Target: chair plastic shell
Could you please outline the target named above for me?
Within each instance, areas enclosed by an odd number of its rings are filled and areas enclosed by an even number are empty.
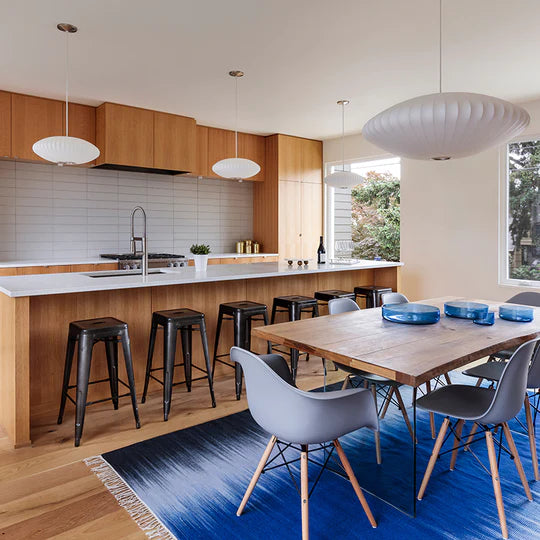
[[[353,300],[349,298],[337,298],[329,301],[328,304],[328,310],[330,315],[335,315],[355,311],[361,310],[357,303]]]
[[[382,293],[381,298],[382,304],[398,304],[409,303],[408,298],[404,295],[400,293],[394,292],[388,293]]]
[[[346,434],[363,427],[378,430],[378,419],[375,404],[371,393],[364,389],[358,389],[321,393],[306,392],[298,389],[288,383],[278,374],[289,370],[286,361],[278,355],[273,355],[269,366],[263,359],[252,353],[234,346],[231,350],[231,359],[241,364],[245,376],[248,402],[251,414],[255,420],[262,428],[282,441],[298,444],[317,444],[334,440]],[[278,361],[276,357],[281,358],[281,367]]]

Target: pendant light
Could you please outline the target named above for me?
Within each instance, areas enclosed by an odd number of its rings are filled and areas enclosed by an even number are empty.
[[[342,110],[342,170],[333,172],[325,177],[324,181],[327,185],[338,188],[348,188],[356,186],[364,181],[364,178],[357,174],[350,171],[345,171],[345,143],[344,139],[345,135],[345,105],[349,104],[349,100],[340,100],[336,103],[341,106]]]
[[[229,75],[235,79],[235,92],[236,102],[235,125],[235,157],[221,160],[215,163],[212,167],[213,172],[222,177],[230,179],[236,179],[240,181],[251,177],[257,174],[260,170],[260,166],[254,161],[247,159],[238,157],[238,96],[238,79],[244,76],[244,72],[237,70],[229,71]]]
[[[378,114],[367,122],[363,128],[362,133],[367,140],[395,155],[407,158],[429,160],[444,160],[469,156],[510,140],[526,128],[530,121],[530,117],[526,110],[509,102],[493,97],[481,94],[460,92],[442,92],[442,0],[440,0],[439,11],[439,92],[414,98],[398,104]]]
[[[66,34],[65,55],[65,76],[66,80],[65,91],[65,136],[53,136],[42,139],[34,143],[32,148],[35,153],[42,158],[48,161],[53,162],[60,166],[67,165],[74,165],[86,163],[95,160],[100,154],[99,149],[91,143],[83,139],[69,136],[69,102],[68,98],[69,90],[68,66],[69,57],[68,38],[69,34],[77,32],[77,27],[67,23],[61,23],[57,25],[57,29]]]

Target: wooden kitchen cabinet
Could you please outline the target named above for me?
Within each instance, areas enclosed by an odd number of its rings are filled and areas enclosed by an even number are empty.
[[[278,219],[279,227],[279,239],[278,252],[285,257],[303,257],[302,248],[302,187],[300,182],[279,180],[279,215]]]
[[[69,103],[69,136],[81,138],[95,145],[96,143],[96,109],[95,107],[74,103]],[[63,133],[65,133],[65,104],[63,104],[62,111],[63,120],[62,118]],[[81,165],[87,167],[95,165],[95,160]]]
[[[12,138],[11,129],[11,93],[3,91],[0,91],[0,157],[6,158],[11,157],[11,136]]]
[[[322,185],[317,183],[301,182],[301,218],[302,244],[302,257],[307,258],[315,258],[320,241],[320,235],[322,234],[323,226],[322,195]]]
[[[198,176],[207,177],[209,176],[208,159],[208,133],[209,127],[198,125],[196,127],[196,165],[195,174]]]
[[[322,142],[317,140],[301,139],[302,143],[302,182],[313,183],[321,185],[322,183]]]
[[[64,135],[63,102],[39,97],[17,94],[12,94],[11,127],[12,150],[11,154],[15,159],[38,161],[45,161],[32,151],[32,147],[35,142],[46,137]]]
[[[96,142],[101,153],[96,162],[97,166],[116,165],[127,167],[135,167],[152,169],[154,165],[154,111],[110,103],[104,103],[96,109]]]
[[[265,181],[265,163],[266,159],[265,150],[265,137],[246,133],[238,133],[238,157],[252,160],[258,164],[262,169],[256,175],[245,180],[254,181]]]
[[[230,158],[235,156],[235,135],[233,131],[208,127],[208,134],[207,167],[208,176],[210,177],[221,178],[212,171],[212,166],[217,162],[223,159]]]
[[[295,137],[284,135],[277,135],[278,149],[277,159],[278,165],[278,172],[279,180],[297,181],[301,181],[302,177],[302,167],[303,163],[302,150],[302,139]]]
[[[182,116],[159,112],[154,112],[154,149],[153,166],[157,169],[187,172],[195,172],[197,167],[197,144],[196,123],[195,119]]]

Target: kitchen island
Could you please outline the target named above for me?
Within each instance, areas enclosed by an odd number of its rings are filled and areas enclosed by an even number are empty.
[[[402,264],[379,261],[362,261],[354,265],[342,264],[309,265],[305,267],[291,267],[284,263],[260,263],[209,266],[206,273],[197,273],[194,268],[164,269],[159,273],[146,276],[109,272],[54,274],[2,277],[0,283],[0,423],[15,447],[31,444],[31,424],[37,421],[53,421],[57,413],[60,395],[68,326],[70,321],[109,316],[128,322],[137,390],[142,391],[152,311],[188,307],[205,313],[210,348],[214,340],[219,303],[246,300],[264,303],[271,309],[273,297],[290,294],[312,296],[316,290],[334,289],[353,290],[354,286],[379,285],[399,290],[399,269]],[[106,362],[102,348],[99,344],[94,351],[91,379],[106,378]],[[108,384],[98,384],[91,387],[90,400],[108,397]],[[232,344],[232,331],[224,326],[219,352],[225,352]],[[202,366],[202,355],[198,340],[193,341],[193,362]],[[215,375],[227,374],[232,377],[232,370],[220,365]],[[253,350],[263,352],[263,343],[254,340]],[[150,391],[159,391],[160,387],[151,385]],[[144,424],[144,406],[140,412]],[[231,398],[235,387],[231,381]],[[156,351],[162,350],[158,341]]]

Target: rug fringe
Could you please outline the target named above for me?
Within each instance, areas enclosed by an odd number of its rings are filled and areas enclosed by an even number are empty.
[[[127,511],[130,516],[145,533],[149,538],[159,540],[175,540],[175,538],[170,532],[151,511],[139,498],[135,493],[102,456],[94,456],[83,460],[84,462],[101,481],[108,490],[116,499],[119,505]]]

